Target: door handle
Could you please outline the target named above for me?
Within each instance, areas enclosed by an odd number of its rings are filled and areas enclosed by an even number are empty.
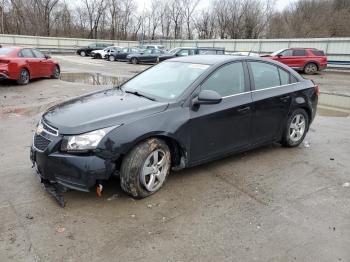
[[[250,107],[248,106],[246,107],[244,107],[237,110],[239,113],[244,113],[250,110]]]
[[[283,96],[285,97],[281,97],[280,100],[284,102],[285,102],[291,97],[289,96]]]

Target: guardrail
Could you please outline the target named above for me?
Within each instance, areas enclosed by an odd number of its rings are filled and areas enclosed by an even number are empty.
[[[227,52],[250,51],[262,54],[270,53],[283,48],[300,47],[309,47],[324,50],[327,55],[330,64],[339,65],[350,65],[350,37],[346,38],[319,38],[297,39],[231,39],[209,40],[163,40],[145,41],[145,43],[154,44],[159,44],[163,45],[168,49],[184,46],[213,47],[223,47]],[[105,40],[97,39],[69,38],[35,36],[17,35],[0,34],[0,44],[5,45],[16,45],[33,46],[50,53],[73,53],[78,47],[86,46],[93,43],[108,43],[112,45],[127,47],[141,45],[138,41]]]

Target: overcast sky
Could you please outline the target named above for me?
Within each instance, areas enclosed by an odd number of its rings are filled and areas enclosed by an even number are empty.
[[[287,5],[293,2],[295,2],[298,0],[276,0],[276,9],[280,11],[284,9]],[[141,11],[143,10],[144,6],[145,6],[147,10],[147,6],[150,6],[151,0],[136,0],[136,1],[138,4],[138,10]],[[210,2],[210,0],[201,0],[198,6],[198,9],[203,9],[207,8]]]

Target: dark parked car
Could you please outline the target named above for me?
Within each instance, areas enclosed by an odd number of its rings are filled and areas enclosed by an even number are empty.
[[[96,50],[100,50],[110,46],[112,46],[112,44],[98,43],[93,43],[95,44],[91,44],[85,47],[80,48],[75,52],[79,55],[84,56],[90,56],[92,51]]]
[[[130,54],[136,53],[140,53],[144,51],[144,50],[137,48],[134,47],[130,48],[124,48],[118,52],[119,51],[113,51],[109,54],[106,55],[105,58],[106,59],[110,61],[128,61],[127,56]]]
[[[313,48],[291,48],[287,49],[283,49],[275,52],[270,55],[266,55],[262,57],[270,58],[285,64],[298,71],[302,71],[306,74],[314,74],[327,68],[327,57],[323,51]]]
[[[181,56],[200,55],[221,55],[225,54],[225,49],[223,48],[219,48],[201,47],[179,47],[173,49],[169,51],[169,54],[162,55],[158,57],[158,62],[166,60],[172,58]]]
[[[155,63],[158,61],[158,57],[162,55],[167,55],[171,54],[167,52],[159,49],[147,49],[140,53],[134,53],[130,54],[126,57],[128,61],[134,64],[137,64],[141,62],[144,63]]]
[[[171,59],[152,67],[129,80],[121,86],[82,96],[58,105],[48,110],[42,117],[35,132],[31,149],[31,159],[42,181],[51,192],[53,186],[58,193],[67,188],[87,191],[93,186],[101,184],[112,176],[120,176],[121,187],[129,195],[136,198],[144,198],[154,193],[162,187],[171,169],[176,170],[200,164],[232,154],[274,142],[278,142],[287,147],[297,147],[303,140],[315,115],[319,92],[318,87],[310,80],[303,79],[297,72],[282,64],[271,60],[249,57],[221,56],[193,56]]]

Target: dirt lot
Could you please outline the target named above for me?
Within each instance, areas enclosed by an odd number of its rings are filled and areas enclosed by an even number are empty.
[[[172,173],[163,189],[148,199],[136,201],[126,196],[121,190],[117,179],[110,181],[101,198],[97,198],[94,192],[86,193],[71,191],[66,193],[67,206],[63,209],[42,189],[31,166],[29,155],[33,129],[42,112],[49,106],[70,97],[108,87],[48,79],[34,81],[27,86],[17,86],[10,82],[0,84],[0,182],[0,261],[328,261],[350,261],[350,137],[350,117],[338,117],[336,112],[333,117],[317,115],[304,144],[295,149],[285,149],[276,144],[187,170]],[[136,66],[117,62],[113,63],[72,56],[60,57],[63,73],[102,73],[109,76],[128,77],[145,69],[147,65]],[[323,73],[313,77],[320,84],[323,91],[347,93],[350,89],[350,74]],[[118,81],[120,79],[84,75],[68,76],[64,79],[83,81],[88,83],[101,82],[106,83]]]

